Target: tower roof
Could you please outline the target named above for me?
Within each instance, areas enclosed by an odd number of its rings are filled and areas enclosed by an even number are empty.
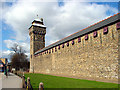
[[[37,26],[45,28],[47,27],[43,24],[43,19],[41,18],[42,19],[36,18],[38,19],[34,19],[31,26],[30,26],[29,30],[31,27],[32,26]]]
[[[39,18],[35,19],[33,20],[39,22],[44,22],[40,19]]]
[[[41,24],[35,23],[31,24],[34,26],[45,27],[47,26]]]

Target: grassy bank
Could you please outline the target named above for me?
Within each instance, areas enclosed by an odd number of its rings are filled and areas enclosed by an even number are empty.
[[[27,73],[29,74],[25,74],[25,78],[30,77],[30,80],[33,88],[37,88],[39,87],[39,83],[42,82],[44,83],[44,88],[118,88],[118,84],[110,83],[101,82],[86,80],[77,79],[64,77],[53,76],[51,75],[37,74]]]

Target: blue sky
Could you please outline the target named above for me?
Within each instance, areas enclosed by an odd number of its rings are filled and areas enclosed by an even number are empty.
[[[2,10],[2,14],[0,15],[2,19],[0,19],[2,25],[0,26],[2,31],[2,48],[0,48],[0,50],[3,58],[4,57],[8,57],[8,56],[11,52],[10,47],[15,43],[17,43],[23,47],[27,52],[26,54],[29,56],[29,40],[28,29],[31,24],[32,20],[35,20],[37,13],[41,19],[42,16],[44,18],[44,22],[47,27],[46,42],[46,46],[69,35],[86,27],[94,23],[106,18],[107,17],[116,14],[118,9],[118,2],[76,2],[72,1],[75,3],[64,2],[63,0],[59,0],[58,2],[46,2],[41,4],[41,2],[38,2],[33,4],[33,2],[29,2],[28,4],[28,0],[24,1],[24,0],[19,1],[19,0],[15,1],[17,2],[1,2],[2,4],[2,8],[0,8]],[[69,21],[71,21],[75,24],[73,26]],[[89,12],[89,16],[88,14]]]

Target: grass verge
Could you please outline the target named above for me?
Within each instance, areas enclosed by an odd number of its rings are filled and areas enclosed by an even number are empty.
[[[44,88],[118,88],[118,84],[110,83],[100,82],[96,81],[84,80],[71,78],[63,77],[48,75],[43,74],[27,73],[29,74],[25,74],[25,78],[27,79],[27,77],[30,77],[30,80],[33,88],[37,88],[39,87],[39,83],[42,82],[44,83]]]

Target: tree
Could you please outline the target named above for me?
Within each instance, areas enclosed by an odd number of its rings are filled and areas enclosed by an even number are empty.
[[[29,63],[27,57],[27,55],[25,55],[25,50],[23,50],[23,48],[17,44],[14,44],[12,48],[11,46],[11,50],[15,52],[11,55],[11,65],[14,69],[15,68],[16,71],[22,69],[26,70],[27,69],[29,68]]]

